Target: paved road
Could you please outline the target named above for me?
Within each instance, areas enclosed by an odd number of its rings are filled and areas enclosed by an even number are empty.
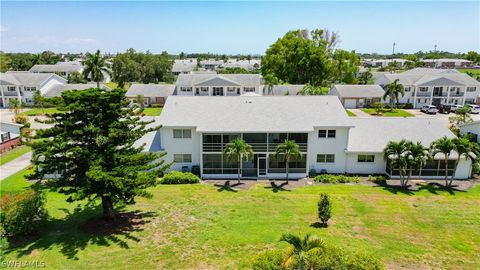
[[[32,152],[29,152],[5,164],[0,166],[0,181],[8,177],[8,176],[12,175],[21,170],[29,166],[32,155]]]

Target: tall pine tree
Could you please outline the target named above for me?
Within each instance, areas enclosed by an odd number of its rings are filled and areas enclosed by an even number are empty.
[[[160,127],[149,127],[153,121],[143,121],[134,108],[127,108],[128,101],[125,97],[125,91],[120,89],[109,91],[94,88],[85,90],[67,91],[62,94],[66,112],[52,115],[55,123],[52,128],[38,131],[36,136],[39,140],[32,142],[34,171],[28,178],[33,179],[42,179],[49,175],[55,174],[54,178],[49,180],[54,186],[59,187],[60,192],[68,194],[68,201],[101,199],[104,217],[108,220],[115,219],[114,204],[120,202],[129,204],[134,203],[136,196],[151,197],[146,188],[156,185],[156,177],[167,168],[162,158],[166,153],[143,152],[144,145],[138,147],[133,144],[147,133],[157,131]]]

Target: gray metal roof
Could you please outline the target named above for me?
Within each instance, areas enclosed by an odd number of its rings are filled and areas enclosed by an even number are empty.
[[[46,72],[50,73],[61,72],[71,72],[75,71],[80,72],[83,68],[83,66],[81,65],[69,63],[61,63],[63,64],[47,65],[35,65],[28,71],[33,72],[40,72],[44,73]]]
[[[315,126],[330,127],[337,127],[352,126],[352,122],[336,96],[292,96],[288,97],[280,96],[276,97],[266,96],[255,97],[249,96],[221,97],[197,96],[172,96],[167,99],[159,121],[164,127],[196,127],[199,132],[304,132],[313,131]]]
[[[177,77],[176,86],[194,86],[212,79],[217,78],[223,80],[230,81],[242,86],[259,86],[263,84],[263,80],[260,74],[220,74],[204,73],[202,74],[181,74]]]
[[[0,73],[0,85],[20,85],[20,82],[12,75],[14,74],[6,73]]]
[[[405,118],[389,117],[382,118],[378,117],[369,117],[367,118],[353,117],[351,119],[355,127],[350,130],[347,151],[352,152],[370,152],[379,153],[383,151],[389,141],[398,141],[402,139],[406,139],[415,142],[420,142],[427,147],[434,141],[444,136],[450,138],[454,138],[455,136],[444,123],[437,119],[432,118],[410,117]]]
[[[382,98],[385,92],[379,85],[334,85],[332,88],[333,91],[334,87],[337,91],[340,97],[346,98],[347,97],[354,97],[361,98],[365,97],[370,98]]]
[[[440,73],[434,74],[430,73],[424,74],[406,74],[404,71],[403,73],[393,74],[383,74],[388,81],[392,82],[396,79],[399,79],[400,84],[407,85],[423,86],[430,85],[456,85],[475,86],[480,85],[480,83],[468,75],[461,73]]]
[[[175,89],[175,85],[157,84],[132,84],[128,90],[126,94],[127,97],[135,97],[139,95],[143,95],[145,97],[166,97],[172,95]]]
[[[401,74],[405,74],[414,75],[412,74],[419,75],[425,75],[444,74],[449,74],[451,73],[456,74],[461,73],[455,69],[441,69],[427,68],[423,68],[419,67],[421,68],[416,68],[404,71],[405,72],[399,73]]]
[[[86,84],[61,84],[52,86],[43,96],[49,98],[54,97],[59,97],[64,91],[73,90],[83,90],[97,87],[96,83],[90,83]],[[106,86],[101,84],[100,88],[110,90],[110,88]]]
[[[55,74],[51,73],[42,73],[20,72],[16,72],[10,71],[6,73],[5,72],[7,78],[12,78],[9,76],[11,76],[16,79],[17,85],[32,86],[37,86],[41,85],[45,82],[52,77],[53,77],[61,82],[67,83],[67,80]],[[2,73],[2,77],[3,79],[3,75]]]

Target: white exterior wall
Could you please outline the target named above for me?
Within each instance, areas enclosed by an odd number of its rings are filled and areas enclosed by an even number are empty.
[[[382,153],[351,153],[351,152],[347,154],[347,158],[346,173],[353,174],[384,174],[386,169],[386,163],[383,159]],[[364,162],[358,162],[358,155],[375,155],[374,162],[370,163]]]
[[[315,128],[314,131],[309,133],[308,142],[307,167],[310,169],[315,169],[318,174],[322,169],[326,169],[328,173],[344,173],[346,164],[346,155],[345,151],[347,147],[348,142],[348,138],[349,128],[331,128],[336,130],[336,138],[318,138],[318,130],[327,128]],[[335,163],[317,163],[317,154],[335,154]]]
[[[474,123],[465,125],[459,127],[460,131],[460,134],[465,135],[471,133],[477,135],[477,142],[480,143],[480,123]]]
[[[173,158],[174,154],[192,154],[192,163],[173,163],[168,171],[172,170],[181,171],[183,166],[188,166],[190,170],[192,165],[200,165],[201,134],[196,132],[194,128],[191,129],[192,138],[173,138],[173,129],[177,128],[162,127],[160,130],[161,141],[161,145],[162,151],[165,151],[167,153],[164,157],[165,162],[168,163],[173,162]],[[179,129],[188,129],[186,128],[178,128]]]

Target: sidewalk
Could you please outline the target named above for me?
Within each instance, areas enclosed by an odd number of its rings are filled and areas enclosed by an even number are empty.
[[[32,157],[32,152],[29,152],[5,164],[0,166],[0,181],[8,177],[29,166],[30,165],[30,161]]]
[[[373,117],[373,116],[367,113],[366,113],[359,109],[347,109],[349,110],[353,113],[358,117]]]

